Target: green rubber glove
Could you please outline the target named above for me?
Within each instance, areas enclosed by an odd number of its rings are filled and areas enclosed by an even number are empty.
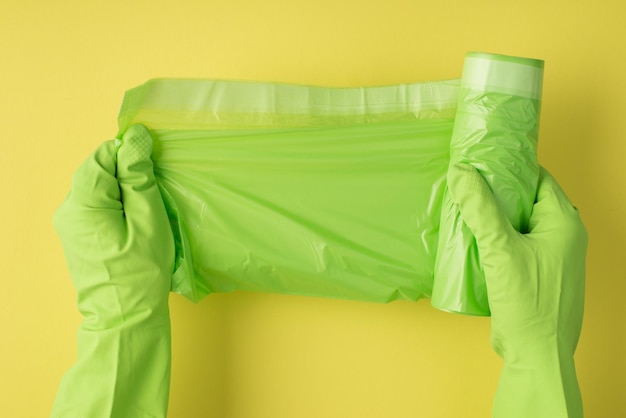
[[[529,223],[529,233],[521,234],[513,228],[482,177],[472,166],[459,164],[453,167],[447,176],[453,199],[458,206],[464,221],[475,236],[486,279],[489,303],[492,315],[492,344],[495,350],[505,360],[494,404],[493,416],[507,418],[521,417],[534,418],[583,417],[583,411],[573,358],[582,325],[584,297],[585,265],[587,234],[579,215],[553,177],[542,168],[540,175],[538,192]]]
[[[165,417],[168,403],[170,372],[170,326],[168,296],[174,261],[174,242],[161,196],[155,181],[151,159],[152,139],[148,130],[143,125],[132,125],[125,133],[116,158],[115,141],[103,143],[75,173],[70,194],[55,214],[54,224],[62,241],[70,273],[78,295],[78,307],[84,318],[78,333],[78,360],[63,378],[52,411],[52,417],[79,417],[84,418],[113,417],[120,418]]]

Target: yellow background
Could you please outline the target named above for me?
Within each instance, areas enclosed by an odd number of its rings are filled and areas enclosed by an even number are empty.
[[[51,225],[52,214],[67,192],[72,172],[99,143],[116,134],[116,116],[125,90],[154,77],[193,77],[277,81],[336,86],[378,85],[460,77],[465,51],[477,50],[540,58],[546,60],[539,160],[553,172],[578,207],[590,232],[586,316],[576,359],[587,418],[626,417],[626,352],[625,263],[626,209],[624,157],[626,153],[626,2],[621,0],[567,1],[366,0],[96,1],[54,1],[2,0],[0,7],[0,181],[1,192],[0,285],[0,417],[42,417],[48,414],[61,374],[73,363],[75,334],[80,320],[60,244]],[[196,306],[173,294],[171,298],[174,350],[170,417],[266,418],[375,417],[488,417],[501,363],[489,346],[489,320],[442,313],[431,308],[428,301],[383,305],[311,298],[237,292],[212,296]]]

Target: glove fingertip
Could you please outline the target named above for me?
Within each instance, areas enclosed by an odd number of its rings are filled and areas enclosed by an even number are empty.
[[[450,167],[448,173],[448,186],[452,194],[453,199],[456,204],[461,205],[468,201],[468,198],[477,193],[481,195],[485,193],[484,189],[488,189],[488,187],[476,169],[472,165],[460,163],[457,163]]]
[[[130,126],[122,136],[118,150],[118,166],[121,165],[128,167],[138,162],[150,160],[153,147],[153,141],[148,128],[140,124],[135,124]]]

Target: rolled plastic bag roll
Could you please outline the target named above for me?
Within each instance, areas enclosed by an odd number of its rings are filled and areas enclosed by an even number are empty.
[[[459,91],[457,111],[450,146],[450,164],[464,163],[473,165],[486,180],[499,203],[514,227],[521,232],[525,231],[535,198],[539,172],[537,157],[537,148],[543,69],[543,61],[531,59],[481,53],[467,53]],[[442,206],[438,249],[435,264],[433,291],[431,302],[434,307],[447,311],[475,315],[490,315],[484,275],[480,265],[480,256],[472,233],[465,225],[446,188]]]

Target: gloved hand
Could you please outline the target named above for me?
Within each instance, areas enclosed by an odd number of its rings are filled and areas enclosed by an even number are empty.
[[[62,379],[52,412],[52,417],[120,417],[165,417],[168,403],[170,371],[170,327],[168,298],[174,262],[174,241],[161,196],[155,181],[151,159],[152,139],[148,130],[143,125],[133,125],[125,132],[116,158],[115,142],[111,141],[102,144],[75,173],[70,194],[55,214],[54,223],[62,241],[70,273],[78,295],[78,307],[84,318],[78,333],[78,360]]]
[[[489,303],[492,315],[492,344],[495,350],[505,360],[492,414],[496,417],[511,418],[515,417],[534,418],[583,417],[582,403],[576,376],[573,357],[582,325],[584,297],[585,265],[587,234],[577,211],[552,176],[545,169],[541,170],[537,197],[529,222],[529,233],[521,234],[514,229],[498,206],[492,193],[480,174],[471,165],[457,165],[448,173],[448,181],[453,200],[458,205],[462,218],[475,236],[486,279]]]

